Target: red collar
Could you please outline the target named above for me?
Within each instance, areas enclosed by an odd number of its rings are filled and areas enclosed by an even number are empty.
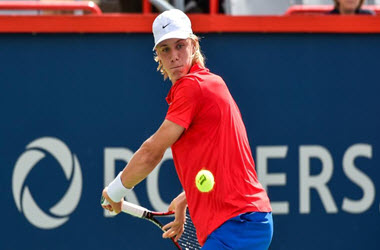
[[[169,106],[171,104],[173,96],[172,97],[172,93],[176,87],[177,87],[179,82],[183,77],[182,77],[175,82],[175,83],[170,89],[166,98],[166,100]],[[187,75],[201,70],[205,70],[204,66],[203,68],[199,63],[195,63],[190,69]],[[184,78],[186,76],[185,74]]]
[[[190,68],[189,73],[192,73],[199,70],[203,70],[205,68],[203,67],[198,63],[197,63],[195,64]]]

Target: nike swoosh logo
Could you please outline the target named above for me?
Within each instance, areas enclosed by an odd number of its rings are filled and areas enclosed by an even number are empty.
[[[169,23],[163,26],[161,27],[164,29],[171,23]]]

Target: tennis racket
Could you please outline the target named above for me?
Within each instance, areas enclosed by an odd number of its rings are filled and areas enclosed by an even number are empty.
[[[174,217],[174,211],[161,212],[157,212],[151,211],[141,206],[125,201],[123,201],[122,206],[122,212],[129,214],[136,217],[145,219],[151,222],[164,231],[162,228],[165,225],[158,219],[161,218]],[[184,231],[177,243],[172,236],[171,240],[178,249],[183,250],[195,250],[202,249],[198,242],[196,236],[196,231],[194,226],[187,211],[186,216],[186,222],[184,226]],[[102,195],[101,202],[102,205],[108,205],[108,202]]]

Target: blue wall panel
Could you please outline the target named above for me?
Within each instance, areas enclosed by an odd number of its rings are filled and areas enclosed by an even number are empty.
[[[0,132],[0,189],[5,203],[1,207],[5,232],[0,236],[2,249],[109,249],[105,241],[117,242],[114,249],[170,249],[170,242],[162,240],[158,229],[146,222],[121,214],[117,219],[105,217],[99,203],[99,197],[104,184],[105,173],[111,165],[105,163],[107,152],[120,148],[134,152],[158,127],[164,118],[167,107],[165,98],[170,86],[157,72],[152,52],[153,38],[146,34],[1,34],[0,39],[0,109],[1,113]],[[262,180],[277,182],[267,186],[272,203],[287,202],[288,210],[274,213],[275,233],[271,249],[378,249],[380,197],[377,191],[380,184],[379,134],[380,122],[380,83],[378,75],[380,52],[380,35],[320,34],[203,34],[201,44],[207,59],[206,64],[211,70],[224,78],[241,110],[256,161],[263,156],[258,151],[267,150],[273,155],[279,149],[286,149],[285,155],[267,161],[267,176],[259,176]],[[49,136],[67,145],[69,152],[77,157],[82,175],[80,198],[73,211],[61,216],[50,210],[64,195],[75,177],[66,178],[57,157],[44,147],[26,147],[30,143]],[[310,160],[310,175],[320,177],[322,172],[327,171],[330,158],[333,169],[331,175],[321,189],[309,189],[310,199],[302,197],[305,179],[300,173],[306,166],[300,163],[307,149],[316,148],[318,153],[327,153],[325,161],[315,158]],[[162,202],[169,203],[181,190],[172,163],[169,159],[160,168],[158,190]],[[62,226],[43,230],[30,222],[25,215],[29,203],[23,201],[28,189],[40,209],[52,219],[69,218]],[[46,156],[32,166],[23,181],[17,176],[16,184],[12,180],[18,160],[23,156],[38,151]],[[134,189],[139,203],[151,209],[157,208],[157,200],[147,192],[148,182],[144,181]],[[343,208],[343,201],[349,199],[361,204],[355,213]],[[125,161],[119,160],[114,163],[117,171],[123,168]],[[273,174],[282,174],[285,184],[273,178]],[[14,185],[21,185],[21,192],[14,195]],[[354,157],[351,169],[349,158],[350,153]],[[319,194],[324,187],[330,194]],[[336,209],[326,209],[327,203]],[[69,159],[71,168],[76,163]],[[19,209],[15,200],[21,201]],[[309,211],[303,211],[309,203]],[[27,164],[19,169],[27,169]],[[258,164],[258,169],[265,166]]]

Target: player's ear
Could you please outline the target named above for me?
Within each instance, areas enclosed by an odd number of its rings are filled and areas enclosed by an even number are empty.
[[[162,63],[160,56],[157,52],[155,57],[157,62]]]
[[[196,49],[196,41],[195,43],[194,39],[190,38],[191,45],[193,50],[193,53],[195,53]]]
[[[192,57],[193,55],[194,57],[197,50],[196,45],[193,41],[193,46],[192,44],[193,48]]]

